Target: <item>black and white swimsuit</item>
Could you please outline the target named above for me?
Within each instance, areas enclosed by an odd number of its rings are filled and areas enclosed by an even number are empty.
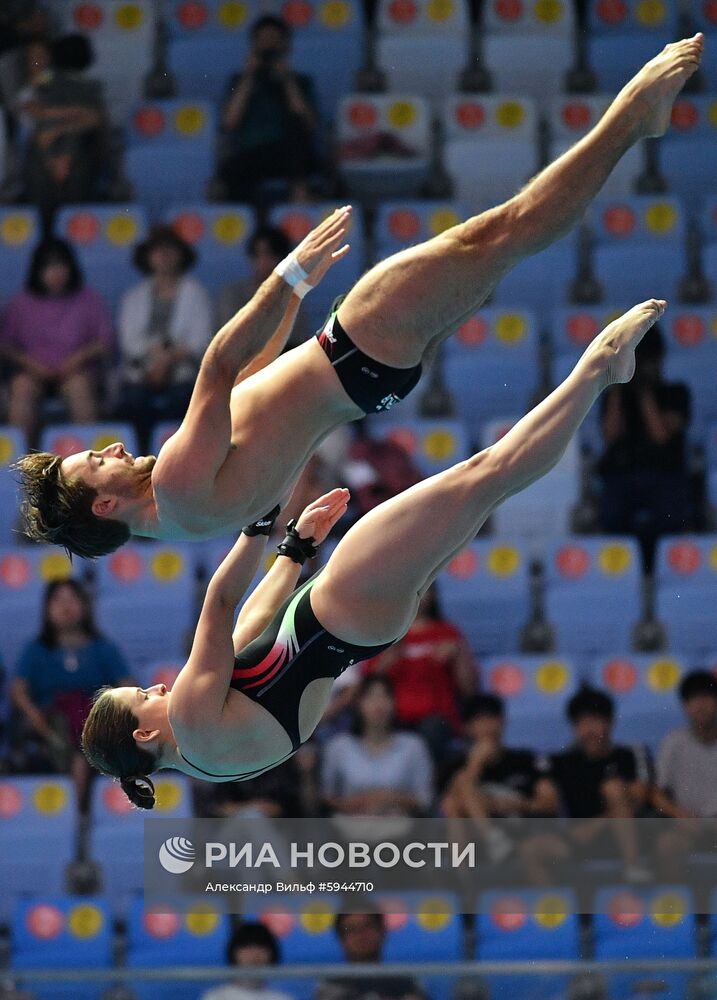
[[[310,594],[321,569],[283,602],[268,627],[236,656],[230,687],[242,693],[267,709],[285,730],[292,742],[292,749],[281,761],[246,773],[231,775],[217,775],[196,766],[180,751],[182,758],[196,770],[210,777],[224,777],[228,780],[248,780],[288,759],[301,745],[298,714],[302,693],[313,680],[321,678],[335,679],[350,665],[373,657],[394,643],[390,642],[377,646],[358,646],[335,637],[318,622],[311,607]]]

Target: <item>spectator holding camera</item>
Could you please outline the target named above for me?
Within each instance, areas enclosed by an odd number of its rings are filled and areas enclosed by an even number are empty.
[[[218,170],[229,200],[257,202],[261,197],[260,185],[263,180],[285,180],[289,188],[289,200],[305,200],[308,195],[307,179],[314,165],[313,145],[317,122],[311,79],[290,69],[291,28],[281,18],[267,15],[259,18],[251,28],[251,50],[243,71],[231,80],[220,120],[226,140],[226,157]]]

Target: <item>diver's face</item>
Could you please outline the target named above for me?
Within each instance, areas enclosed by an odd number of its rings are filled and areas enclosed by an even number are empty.
[[[61,464],[62,473],[68,479],[78,479],[101,495],[132,497],[140,494],[146,474],[151,471],[156,461],[156,456],[142,456],[136,458],[126,451],[124,445],[119,441],[99,451],[92,450],[76,453],[65,458]]]
[[[112,690],[112,696],[130,708],[138,720],[137,730],[146,731],[153,731],[158,730],[163,734],[168,724],[167,716],[170,693],[165,684],[157,684],[147,688],[133,687],[122,687]]]

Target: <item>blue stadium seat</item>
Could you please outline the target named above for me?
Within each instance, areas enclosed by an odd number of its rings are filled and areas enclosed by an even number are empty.
[[[500,696],[505,703],[507,727],[504,741],[510,746],[530,748],[541,751],[554,751],[565,747],[571,742],[571,731],[565,716],[565,705],[578,687],[578,672],[574,663],[568,658],[540,654],[490,657],[480,665],[485,688]]]
[[[248,5],[243,3],[228,3],[223,0],[199,0],[189,3],[184,0],[171,0],[167,14],[169,34],[167,53],[169,67],[175,79],[178,96],[217,102],[223,95],[229,80],[233,74],[240,71],[247,57],[250,46],[249,30],[252,18]]]
[[[123,443],[127,451],[133,455],[137,455],[137,446],[136,431],[131,424],[120,422],[105,422],[94,424],[56,424],[46,427],[41,434],[39,449],[64,456],[87,450],[98,451],[117,442]]]
[[[129,970],[151,967],[224,966],[230,929],[228,916],[213,909],[205,901],[196,911],[188,913],[170,912],[159,913],[145,912],[143,899],[139,897],[133,900],[129,914],[127,941],[127,966]],[[162,983],[156,980],[137,981],[132,984],[138,1000],[197,1000],[212,984],[211,980]]]
[[[18,516],[19,494],[17,484],[17,474],[9,467],[27,451],[27,444],[24,433],[17,428],[7,425],[0,425],[0,546],[7,546],[19,541],[21,537],[18,533]]]
[[[664,372],[666,380],[685,383],[691,391],[691,417],[688,434],[692,442],[701,445],[707,429],[717,418],[717,403],[713,391],[714,381],[711,375],[717,362],[717,341],[713,335],[717,321],[717,311],[710,307],[680,307],[669,310],[661,321],[666,343],[666,354],[664,362]]]
[[[656,617],[667,629],[668,648],[696,658],[717,647],[717,620],[713,614],[717,597],[717,536],[702,536],[686,535],[672,538],[663,538],[658,544],[656,571]]]
[[[470,14],[466,0],[455,3],[438,4],[425,0],[414,3],[396,3],[391,0],[381,0],[378,6],[376,52],[377,65],[386,73],[388,90],[417,94],[435,104],[458,89],[460,75],[468,63],[469,51]]]
[[[434,419],[400,419],[401,413],[400,408],[391,419],[370,419],[370,436],[377,440],[390,440],[399,445],[407,452],[418,469],[424,477],[432,476],[469,457],[470,449],[465,428],[459,421]]]
[[[550,545],[544,565],[545,585],[544,603],[547,621],[555,628],[555,647],[562,652],[577,656],[602,653],[618,648],[628,649],[632,648],[632,632],[641,615],[641,576],[639,551],[635,541],[627,538],[593,537],[573,537]]]
[[[15,546],[0,550],[0,659],[10,676],[15,669],[18,658],[25,644],[39,632],[41,621],[41,607],[46,586],[50,581],[69,578],[72,574],[72,564],[63,550],[51,545],[34,545],[23,547]],[[82,564],[77,563],[78,576]]]
[[[114,912],[124,915],[131,893],[143,891],[144,885],[143,854],[145,813],[133,807],[117,781],[107,777],[97,777],[93,783],[90,811],[90,857],[101,865],[104,895],[112,898]],[[185,819],[192,815],[191,791],[189,779],[165,772],[154,776],[156,803],[152,815],[165,819]]]
[[[444,167],[453,185],[454,196],[472,212],[482,211],[510,198],[524,185],[535,172],[538,165],[537,136],[537,116],[535,102],[525,97],[459,94],[449,97],[445,102],[443,112],[445,139],[443,154]]]
[[[520,536],[529,548],[532,556],[542,558],[548,539],[569,533],[571,513],[579,498],[580,458],[577,442],[574,438],[569,444],[557,465],[544,476],[524,490],[502,502],[491,515],[491,529],[499,534]],[[489,421],[482,429],[481,445],[484,449],[494,444],[518,421],[518,417]]]
[[[680,281],[685,274],[685,218],[680,202],[673,198],[646,196],[635,196],[628,198],[596,201],[590,212],[590,225],[595,244],[592,260],[595,278],[599,281],[606,301],[634,303],[652,297],[663,297],[673,302],[678,299]]]
[[[387,962],[415,962],[417,953],[424,962],[457,962],[463,958],[463,931],[458,897],[449,893],[424,894],[416,892],[408,892],[400,894],[386,894],[379,902],[384,912],[387,930],[382,959]],[[419,981],[427,996],[434,1000],[453,1000],[453,982],[439,977],[422,977]]]
[[[23,289],[26,280],[32,253],[41,236],[39,213],[35,208],[13,206],[0,208],[0,295],[4,300]]]
[[[531,96],[544,105],[553,96],[564,90],[568,71],[573,67],[575,54],[574,48],[575,22],[574,6],[566,0],[547,5],[490,3],[483,5],[483,19],[479,29],[479,38],[486,67],[490,71],[492,87],[498,92],[510,90]]]
[[[21,973],[26,970],[59,969],[65,970],[110,968],[112,964],[112,922],[107,901],[98,897],[85,896],[79,897],[48,895],[45,890],[40,896],[16,901],[11,928],[11,965],[13,972]],[[44,982],[28,984],[37,1000],[99,1000],[109,983]],[[19,983],[24,983],[20,974]]]
[[[499,282],[491,297],[492,304],[510,308],[530,308],[538,314],[540,319],[546,320],[555,306],[569,302],[571,287],[577,274],[579,231],[574,231],[537,254],[522,260]]]
[[[590,0],[588,19],[588,57],[590,66],[596,75],[599,87],[606,91],[617,91],[639,70],[641,66],[660,51],[664,45],[678,37],[679,5],[670,3],[645,3],[640,0],[629,0],[619,3],[606,3],[601,0]]]
[[[697,926],[691,894],[682,887],[665,886],[642,891],[631,888],[610,887],[600,890],[596,897],[593,924],[595,959],[600,960],[697,958]],[[675,998],[686,998],[688,991],[688,974],[679,972],[663,972],[618,973],[607,976],[610,1000],[632,1000],[637,994]]]
[[[581,95],[556,96],[550,103],[548,123],[550,141],[549,150],[549,160],[554,160],[572,146],[583,136],[595,126],[613,99],[613,95],[603,94]],[[643,171],[644,163],[643,143],[639,143],[630,148],[622,157],[611,173],[601,190],[603,196],[621,197],[628,196],[633,193],[636,180]]]
[[[142,207],[134,204],[115,204],[111,205],[84,205],[66,206],[58,212],[55,228],[58,235],[70,242],[76,251],[86,284],[99,292],[105,297],[112,308],[116,307],[123,292],[138,281],[140,276],[133,263],[134,246],[145,237],[147,229],[146,215]]]
[[[620,654],[604,656],[593,662],[588,677],[591,684],[606,691],[616,700],[616,723],[614,738],[617,743],[646,743],[652,751],[656,751],[661,741],[669,730],[684,725],[684,717],[680,708],[677,690],[681,678],[686,671],[685,666],[679,658],[668,654]]]
[[[187,635],[194,621],[195,580],[191,555],[184,546],[153,542],[129,543],[99,562],[97,572],[97,618],[100,629],[121,647],[133,669],[142,672],[148,663],[161,658],[181,659],[186,651]]]
[[[354,208],[346,241],[352,245],[346,257],[330,269],[319,285],[304,301],[304,308],[314,329],[320,329],[336,296],[347,293],[364,271],[366,262],[365,238],[362,213],[358,208]],[[304,204],[285,204],[274,206],[269,215],[269,221],[283,230],[294,247],[318,224],[338,206],[333,203]]]
[[[702,202],[714,194],[714,173],[712,169],[715,148],[716,126],[715,112],[717,104],[713,95],[682,95],[673,106],[671,127],[665,136],[660,140],[659,151],[660,172],[668,183],[669,190],[684,199],[687,205],[693,210],[699,208]],[[706,59],[705,66],[712,63],[711,59]]]
[[[530,611],[529,572],[526,556],[519,543],[504,539],[482,539],[473,543],[456,556],[440,577],[441,598],[446,617],[462,630],[475,653],[481,655],[500,654],[517,650],[520,645],[520,631],[528,620]]]
[[[136,197],[153,217],[161,217],[171,204],[206,200],[207,185],[214,172],[215,160],[215,108],[207,102],[187,100],[166,100],[144,103],[135,112],[127,132],[127,147],[124,159],[125,174],[134,187]]]
[[[192,273],[213,292],[217,292],[227,283],[246,278],[250,272],[250,264],[247,253],[247,246],[256,223],[252,207],[236,204],[195,204],[191,205],[175,205],[167,213],[166,220],[197,252],[197,262]]]
[[[707,492],[709,502],[713,507],[717,507],[717,425],[713,424],[708,427],[704,441],[704,451],[706,463]]]
[[[304,0],[300,3],[280,0],[273,5],[275,11],[288,22],[293,32],[291,65],[298,71],[305,73],[313,79],[319,111],[325,122],[333,125],[341,97],[355,89],[357,73],[364,63],[365,33],[364,9],[360,0],[342,0],[338,3],[327,0]]]
[[[0,779],[0,880],[3,890],[0,894],[0,919],[5,920],[9,917],[13,896],[36,893],[60,894],[64,887],[64,868],[76,856],[77,810],[74,784],[69,778],[53,776],[41,777],[4,777]]]
[[[387,95],[365,94],[353,94],[341,99],[338,113],[339,171],[351,194],[370,200],[404,197],[415,197],[429,175],[432,143],[431,132],[431,119],[427,103],[415,95],[397,94]],[[381,141],[381,137],[390,137],[394,150],[389,154],[372,154],[372,143]]]
[[[408,247],[427,241],[462,221],[466,216],[465,210],[455,201],[450,202],[433,200],[405,200],[399,201],[383,202],[379,205],[374,226],[374,239],[377,259],[383,259]]]
[[[103,82],[107,109],[115,125],[124,125],[133,107],[142,96],[144,79],[153,66],[157,18],[153,2],[148,0],[72,0],[60,8],[62,13],[62,29],[67,32],[79,32],[85,35],[91,43],[95,58],[90,72]]]
[[[717,10],[711,0],[694,0],[689,6],[693,29],[705,32],[706,38],[706,44],[711,51],[717,36]],[[700,70],[706,90],[712,92],[717,90],[717,68],[712,60],[708,59],[701,65]]]
[[[466,423],[472,440],[478,440],[481,426],[488,421],[504,414],[523,413],[537,388],[539,379],[537,325],[534,314],[526,310],[490,308],[483,310],[467,321],[457,333],[445,343],[443,350],[445,382],[452,395],[456,413]]]
[[[175,433],[179,426],[179,423],[175,421],[163,421],[153,426],[150,438],[150,453],[154,455],[158,455],[161,449],[168,439]]]
[[[481,895],[478,902],[475,958],[479,961],[515,961],[517,956],[522,960],[575,960],[580,957],[579,928],[576,899],[570,890],[517,890],[488,892]],[[486,977],[491,1000],[554,1000],[555,996],[568,996],[570,976],[550,974],[538,976],[512,975]]]

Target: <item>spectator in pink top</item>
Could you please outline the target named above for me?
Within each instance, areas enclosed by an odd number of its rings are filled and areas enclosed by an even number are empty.
[[[70,420],[81,423],[94,422],[98,415],[98,386],[101,361],[109,356],[112,346],[112,328],[109,314],[99,293],[83,287],[83,280],[74,252],[64,240],[49,238],[40,243],[33,254],[25,289],[9,302],[0,323],[0,353],[10,366],[8,417],[10,423],[21,428],[32,438],[37,429],[37,417],[42,399],[48,394],[59,393],[67,406]]]

